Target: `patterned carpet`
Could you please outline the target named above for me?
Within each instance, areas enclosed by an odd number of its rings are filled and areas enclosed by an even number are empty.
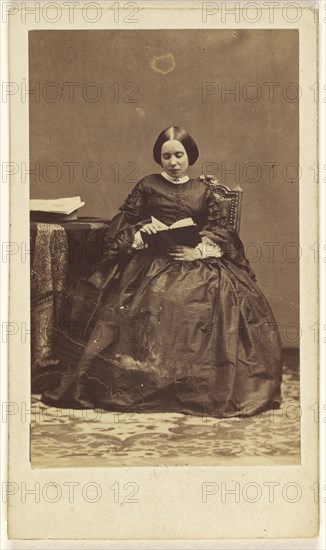
[[[244,419],[221,419],[164,413],[130,415],[99,410],[65,410],[49,407],[40,403],[40,395],[32,395],[33,408],[31,436],[31,456],[32,466],[40,468],[55,467],[101,467],[185,465],[199,466],[212,465],[243,465],[300,464],[299,376],[299,355],[297,350],[285,350],[284,374],[282,387],[283,401],[281,409],[265,412],[255,417]]]

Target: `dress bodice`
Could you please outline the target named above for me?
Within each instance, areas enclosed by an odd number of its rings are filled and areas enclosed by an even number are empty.
[[[176,221],[186,217],[191,217],[199,227],[202,226],[207,215],[207,203],[209,190],[206,184],[198,180],[190,179],[186,182],[181,184],[176,184],[167,180],[160,174],[153,174],[142,179],[136,186],[129,195],[121,209],[127,216],[131,222],[135,222],[149,218],[154,216],[164,223],[170,225]]]
[[[245,256],[243,245],[235,231],[229,225],[227,217],[221,211],[212,190],[202,181],[198,179],[190,179],[183,183],[177,184],[169,181],[160,174],[152,174],[141,179],[129,194],[120,209],[120,213],[115,216],[111,222],[105,241],[103,256],[93,269],[105,272],[108,266],[119,260],[123,261],[125,254],[132,251],[132,245],[135,233],[145,224],[149,222],[152,215],[168,226],[181,219],[191,217],[197,225],[201,235],[207,237],[223,250],[223,261],[227,259],[241,265],[254,279],[254,275]]]

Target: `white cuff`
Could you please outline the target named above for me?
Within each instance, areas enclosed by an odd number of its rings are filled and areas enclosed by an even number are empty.
[[[223,256],[223,252],[221,248],[207,237],[203,235],[202,240],[202,242],[195,247],[200,250],[203,259],[205,258],[212,257],[219,258]]]
[[[132,243],[132,248],[139,249],[141,249],[145,247],[145,245],[143,241],[141,236],[141,232],[139,231],[137,231],[134,236],[133,245]]]

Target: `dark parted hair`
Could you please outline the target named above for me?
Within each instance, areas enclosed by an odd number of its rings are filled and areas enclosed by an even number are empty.
[[[153,152],[153,157],[155,161],[159,164],[161,164],[161,152],[163,144],[167,141],[172,140],[177,140],[182,144],[186,151],[188,156],[189,164],[191,166],[196,162],[199,156],[198,148],[193,138],[189,134],[188,132],[181,128],[176,126],[172,126],[167,128],[160,133],[154,145]]]

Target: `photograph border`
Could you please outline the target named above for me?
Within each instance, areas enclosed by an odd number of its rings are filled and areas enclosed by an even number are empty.
[[[318,423],[314,417],[314,406],[318,401],[318,343],[314,338],[315,333],[311,328],[318,320],[318,263],[312,261],[312,247],[318,240],[318,186],[303,185],[300,189],[300,244],[302,251],[300,266],[300,324],[302,331],[300,346],[300,366],[302,449],[302,465],[278,466],[198,467],[134,467],[107,469],[99,468],[31,469],[29,461],[29,421],[22,421],[21,409],[24,403],[27,408],[30,392],[29,337],[22,338],[22,323],[29,327],[30,294],[29,285],[29,262],[22,262],[20,254],[10,255],[9,322],[18,324],[19,332],[9,338],[9,402],[18,404],[19,414],[9,414],[9,482],[17,485],[19,491],[9,499],[9,537],[17,539],[128,539],[201,539],[308,538],[318,534],[318,505],[313,488],[319,483],[318,466]],[[300,164],[303,182],[312,180],[312,167],[318,159],[317,122],[318,105],[311,90],[317,82],[318,27],[314,10],[309,2],[302,10],[302,16],[292,27],[300,30],[300,85],[303,92],[300,101]],[[23,21],[19,10],[9,19],[9,80],[14,83],[28,80],[28,31],[34,29],[104,28],[126,28],[122,22],[112,22],[112,10],[102,9],[103,18],[96,23],[86,23],[76,9],[76,21],[54,24],[43,22]],[[149,4],[142,4],[140,23],[129,24],[127,28],[178,28],[175,22],[181,19],[186,28],[260,28],[261,22],[254,23],[227,21],[222,25],[220,18],[204,23],[202,17],[202,3],[195,3],[190,10],[172,2],[167,6]],[[221,502],[220,496],[205,503],[201,499],[202,483],[219,483],[231,484],[237,481],[242,484],[255,483],[266,488],[266,483],[297,484],[302,492],[299,500],[290,502],[281,496],[271,502],[268,498],[254,505],[249,502]],[[67,484],[72,481],[78,483],[79,488],[88,483],[106,487],[99,501],[90,506],[81,493],[72,503],[67,499],[54,508],[53,503],[43,498],[42,502],[23,501],[18,495],[24,483],[45,485],[51,483]],[[28,242],[29,226],[29,185],[22,186],[18,175],[13,174],[10,183],[10,242],[21,244]],[[24,104],[14,95],[10,103],[11,162],[28,162],[29,153],[28,124],[28,102]],[[107,489],[119,479],[118,483],[137,483],[141,489],[139,502],[131,510],[112,501],[112,492]],[[275,8],[273,24],[264,18],[263,28],[288,28],[289,24]],[[49,517],[53,518],[55,509],[55,525],[49,525]],[[18,282],[22,280],[28,281],[26,287]],[[234,523],[235,516],[240,523]],[[171,19],[171,9],[175,10]]]

